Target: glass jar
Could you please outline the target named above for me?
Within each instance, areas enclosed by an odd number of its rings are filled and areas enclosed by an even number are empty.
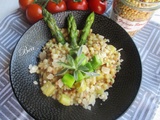
[[[128,32],[130,36],[136,35],[134,34],[146,25],[145,24],[149,21],[149,20],[153,14],[155,10],[159,9],[160,7],[160,0],[114,0],[113,3],[113,8],[111,14],[111,19],[115,21],[116,22]]]

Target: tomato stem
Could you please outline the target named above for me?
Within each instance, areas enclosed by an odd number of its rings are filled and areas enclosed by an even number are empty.
[[[104,2],[108,0],[106,0],[101,0],[101,2]]]
[[[49,1],[50,0],[47,0],[42,7],[44,7],[44,9],[47,5]]]
[[[50,0],[56,3],[57,4],[61,2],[63,0]]]
[[[42,6],[45,1],[46,3],[46,0],[34,0],[34,3],[39,5]]]
[[[75,2],[81,2],[83,0],[72,0]]]

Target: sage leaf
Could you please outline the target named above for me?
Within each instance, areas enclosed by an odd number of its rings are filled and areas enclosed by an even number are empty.
[[[80,56],[82,53],[82,46],[78,49],[77,56]]]
[[[90,69],[85,66],[80,66],[79,65],[78,70],[86,72],[89,71],[89,70]]]
[[[76,69],[74,72],[74,77],[76,81],[78,78],[78,71]]]
[[[70,65],[69,65],[66,63],[62,62],[58,62],[58,64],[59,64],[65,68],[71,69],[75,69]]]
[[[99,76],[100,74],[93,72],[84,72],[87,76],[91,77],[92,75],[92,77],[95,76]]]
[[[67,56],[67,60],[70,65],[74,68],[75,68],[75,62],[72,56],[68,54]]]
[[[68,70],[67,68],[66,68],[62,70],[56,74],[54,75],[56,76],[60,76],[65,74]]]
[[[81,66],[83,62],[84,62],[86,58],[84,57],[83,57],[79,59],[77,65],[77,66]]]

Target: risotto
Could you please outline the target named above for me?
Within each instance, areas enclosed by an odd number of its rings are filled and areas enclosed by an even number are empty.
[[[75,81],[72,87],[67,87],[62,80],[62,76],[57,76],[57,73],[61,71],[64,68],[58,63],[59,61],[63,62],[67,62],[66,57],[69,53],[71,49],[68,43],[65,43],[63,46],[61,43],[57,43],[55,39],[54,38],[48,41],[43,48],[42,51],[39,56],[40,58],[38,65],[29,65],[30,73],[37,73],[39,76],[39,80],[42,92],[47,96],[59,101],[62,104],[67,106],[74,105],[80,105],[86,109],[91,109],[91,106],[94,106],[95,103],[97,98],[101,99],[102,101],[106,101],[108,96],[107,88],[108,89],[112,86],[115,81],[116,73],[119,72],[121,63],[122,61],[121,57],[120,50],[117,50],[114,46],[109,44],[109,40],[98,34],[94,34],[91,29],[88,37],[86,45],[82,45],[82,52],[87,58],[87,62],[95,55],[97,55],[100,59],[102,63],[101,64],[94,72],[95,72],[99,75],[95,76],[87,77],[80,81]],[[62,32],[66,39],[67,41],[68,37],[68,34],[67,29],[61,29]]]

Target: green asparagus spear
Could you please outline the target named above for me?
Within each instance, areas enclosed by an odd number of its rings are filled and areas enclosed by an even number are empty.
[[[80,46],[86,43],[87,42],[87,38],[89,34],[90,30],[91,27],[94,21],[95,15],[93,11],[87,18],[85,25],[83,29],[80,37],[79,44]]]
[[[71,42],[71,46],[72,48],[76,48],[78,46],[77,43],[78,34],[76,22],[74,16],[71,14],[69,14],[68,19],[68,31],[70,38]]]
[[[50,29],[52,36],[55,37],[58,43],[65,44],[65,39],[61,31],[57,25],[56,22],[51,13],[49,13],[44,7],[43,9],[43,14],[44,20],[47,24]]]

